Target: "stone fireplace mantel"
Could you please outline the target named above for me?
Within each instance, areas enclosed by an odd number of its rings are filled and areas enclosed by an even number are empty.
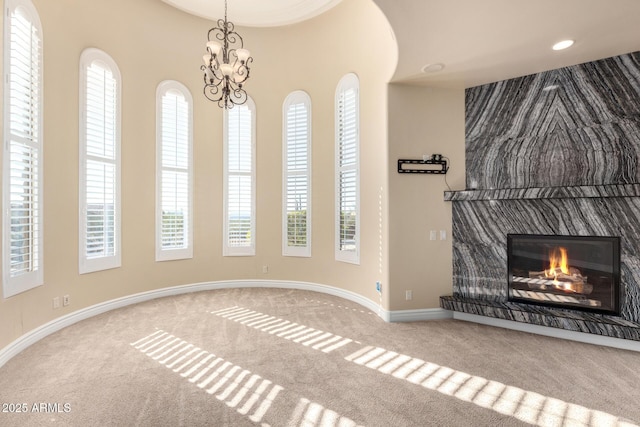
[[[444,192],[444,201],[475,201],[520,200],[547,199],[586,198],[640,197],[640,184],[614,184],[612,185],[591,185],[556,187],[534,188],[504,189],[494,189],[451,191]]]

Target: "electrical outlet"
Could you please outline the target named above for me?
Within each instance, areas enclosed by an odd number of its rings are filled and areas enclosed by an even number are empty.
[[[446,230],[440,230],[440,240],[446,240],[447,238],[447,234]]]
[[[63,306],[67,307],[70,303],[70,296],[68,295],[64,295],[63,298]]]
[[[262,273],[267,274],[269,270],[269,267],[267,265],[263,265],[262,269]]]
[[[412,299],[412,290],[406,290],[405,293],[405,297],[407,301],[413,300]]]
[[[376,291],[380,294],[382,294],[382,285],[380,281],[377,281],[376,284]]]
[[[58,297],[54,297],[53,300],[53,309],[57,309],[60,308],[60,298]]]
[[[437,240],[437,235],[436,230],[431,230],[430,233],[430,240],[433,240],[431,241]]]

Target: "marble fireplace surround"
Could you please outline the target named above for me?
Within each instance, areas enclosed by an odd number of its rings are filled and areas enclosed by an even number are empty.
[[[468,89],[466,95],[466,190],[445,192],[445,200],[452,202],[453,276],[453,295],[441,297],[441,307],[457,312],[636,341],[640,341],[640,51],[625,55]],[[517,303],[507,301],[507,234],[540,234],[594,236],[619,236],[621,240],[621,270],[620,317],[574,310]]]

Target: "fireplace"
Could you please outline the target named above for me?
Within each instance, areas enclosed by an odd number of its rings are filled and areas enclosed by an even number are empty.
[[[508,260],[508,300],[513,302],[533,304],[610,314],[619,315],[620,253],[620,237],[507,234]]]

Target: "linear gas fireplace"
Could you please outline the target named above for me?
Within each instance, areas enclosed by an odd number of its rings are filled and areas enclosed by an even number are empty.
[[[508,297],[509,301],[550,306],[619,315],[620,255],[620,237],[535,235],[508,234],[507,238],[508,254]]]

